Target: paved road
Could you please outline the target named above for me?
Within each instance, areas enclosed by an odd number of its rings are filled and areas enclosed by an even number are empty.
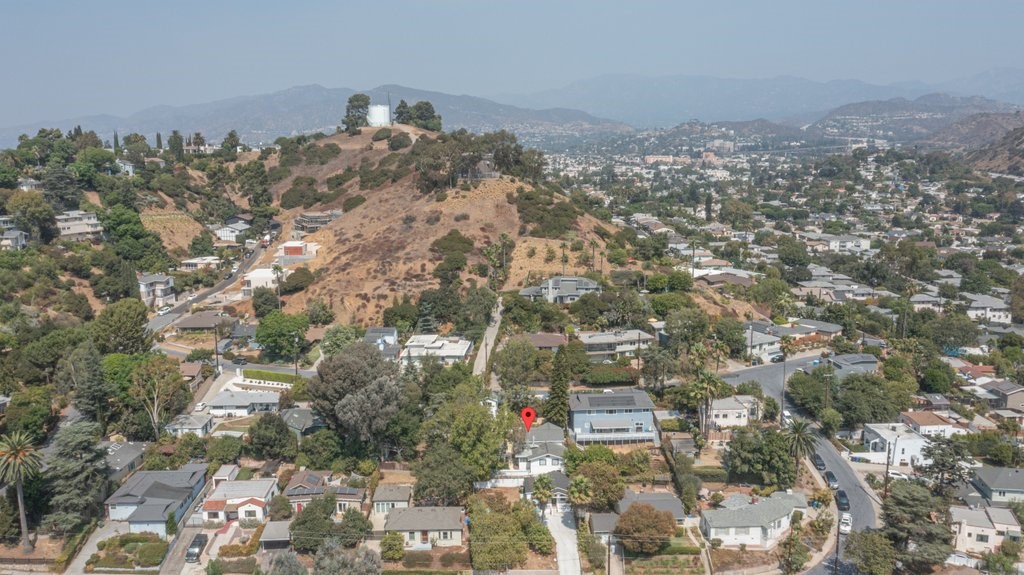
[[[822,438],[818,438],[816,451],[825,462],[827,469],[836,475],[841,489],[845,490],[850,500],[854,530],[873,529],[880,525],[872,500],[878,501],[876,495],[861,482],[848,460],[844,458],[832,444]],[[722,376],[727,383],[734,385],[753,380],[759,382],[766,395],[777,398],[781,396],[783,365],[779,363],[760,366],[737,371]],[[787,378],[801,368],[809,371],[814,367],[813,362],[820,357],[815,353],[808,354],[788,360],[786,367]],[[831,575],[835,555],[829,554],[827,560],[806,572],[811,575]],[[801,411],[787,397],[785,408],[796,414]],[[848,567],[840,561],[840,572],[847,572]],[[845,545],[845,536],[840,536],[840,545]]]
[[[257,247],[252,256],[242,259],[239,263],[239,271],[233,274],[231,278],[221,281],[210,288],[198,293],[195,299],[182,302],[173,307],[170,312],[162,316],[157,315],[148,322],[147,327],[155,333],[167,327],[186,315],[193,304],[199,304],[204,300],[222,291],[240,279],[241,275],[247,272],[250,266],[254,264],[262,255],[264,248]]]
[[[472,373],[475,375],[482,375],[486,369],[488,360],[493,354],[496,341],[501,322],[503,308],[501,299],[499,298],[495,309],[492,313],[492,317],[490,325],[486,328],[481,346],[475,360]]]
[[[556,543],[556,553],[559,575],[581,575],[581,564],[577,542],[577,538],[574,514],[572,510],[567,510],[560,512],[553,509],[549,509],[545,520]]]

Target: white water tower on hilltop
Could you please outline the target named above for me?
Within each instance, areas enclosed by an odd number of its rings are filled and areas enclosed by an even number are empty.
[[[375,104],[369,106],[367,117],[367,122],[370,127],[386,127],[391,125],[391,113],[389,105],[379,105]]]

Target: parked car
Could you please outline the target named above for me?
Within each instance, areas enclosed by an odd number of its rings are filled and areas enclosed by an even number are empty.
[[[185,562],[198,563],[200,559],[200,556],[207,544],[208,540],[208,535],[200,533],[195,536],[189,546],[186,553]]]
[[[196,299],[198,296],[198,295],[195,291],[188,296],[188,301],[192,301]]]
[[[206,408],[208,404],[205,402],[198,402],[195,406],[194,411],[197,412],[201,412],[206,409]]]
[[[838,490],[836,493],[836,498],[837,506],[840,511],[851,511],[850,502],[847,493],[843,490]]]
[[[246,365],[248,362],[246,358],[244,357],[238,356],[232,359],[232,363],[236,365]]]
[[[832,471],[826,471],[824,476],[827,484],[830,489],[835,490],[839,489],[839,483],[837,478]]]
[[[839,524],[839,532],[842,534],[849,534],[852,530],[852,515],[849,513],[842,513]]]
[[[822,457],[817,453],[813,453],[812,460],[816,469],[820,471],[826,471],[826,465]]]
[[[894,470],[888,470],[888,478],[895,480],[908,480],[911,478],[907,474]]]
[[[157,315],[160,316],[166,315],[168,313],[172,310],[172,306],[163,306],[157,311]]]
[[[227,280],[233,277],[233,273],[229,271],[230,272],[226,272],[223,278],[223,279]]]
[[[784,356],[781,354],[776,354],[769,357],[771,363],[780,363],[784,361]]]

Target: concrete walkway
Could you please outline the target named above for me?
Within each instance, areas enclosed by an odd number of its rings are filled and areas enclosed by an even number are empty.
[[[567,510],[559,512],[551,508],[545,518],[546,523],[556,543],[556,552],[559,575],[581,575],[581,564],[577,542],[577,534],[574,514],[571,510]]]
[[[127,521],[106,521],[103,525],[95,530],[83,546],[78,554],[67,568],[66,572],[75,574],[80,573],[86,573],[85,564],[91,555],[98,552],[97,543],[117,535],[125,534],[129,533],[129,527]]]

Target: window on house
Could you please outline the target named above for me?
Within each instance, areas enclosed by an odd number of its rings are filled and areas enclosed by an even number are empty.
[[[986,543],[989,541],[989,536],[986,534],[979,534],[975,537],[977,542]]]
[[[747,535],[749,532],[749,528],[743,527],[739,527],[735,528],[735,534],[738,535]]]
[[[451,539],[451,532],[447,531],[442,531],[441,533],[440,531],[441,539],[443,540],[447,540]]]
[[[411,541],[415,541],[416,537],[416,532],[412,531],[408,532],[408,540]]]
[[[218,519],[219,517],[219,512],[208,512],[208,519]]]
[[[248,518],[256,518],[257,516],[256,511],[254,510],[246,510],[245,513],[245,517]]]

